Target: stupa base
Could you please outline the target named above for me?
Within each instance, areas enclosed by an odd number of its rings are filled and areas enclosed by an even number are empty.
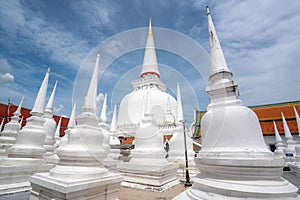
[[[300,176],[300,166],[298,165],[290,165],[290,168],[292,172],[299,176]]]
[[[123,162],[125,163],[120,163],[117,165],[117,169],[124,175],[124,181],[125,181],[133,184],[127,184],[127,187],[131,185],[134,189],[135,187],[134,183],[135,184],[140,184],[140,189],[144,189],[148,188],[153,191],[157,191],[159,192],[171,188],[167,186],[166,185],[174,181],[177,177],[177,173],[178,165],[170,163],[163,165],[155,165],[155,162],[151,165],[134,163],[129,162],[127,163]],[[177,183],[179,183],[178,180]],[[141,186],[144,185],[143,187]]]
[[[143,184],[130,182],[124,181],[121,184],[121,186],[135,189],[142,190],[158,192],[162,192],[167,190],[180,183],[179,182],[178,180],[174,180],[172,181],[167,183],[161,186],[156,186]]]
[[[109,154],[107,156],[103,161],[103,164],[108,168],[114,170],[116,170],[117,164],[123,161],[119,160],[120,154],[120,150],[118,149],[111,149]]]
[[[177,171],[177,178],[181,181],[185,181],[186,173],[186,168],[185,159],[183,158],[179,158],[181,159],[170,157],[172,158],[168,158],[168,161],[173,162],[180,165]],[[195,163],[194,158],[190,158],[192,157],[188,158],[189,171],[189,175],[191,179],[195,177],[200,172]]]
[[[240,200],[244,199],[251,200],[257,199],[262,200],[280,199],[291,200],[300,199],[297,193],[298,188],[291,184],[283,178],[276,180],[262,180],[258,181],[250,180],[225,180],[217,179],[202,178],[195,177],[193,186],[179,195],[174,198],[174,200],[194,200],[198,199],[203,200],[214,200],[218,199],[227,200]]]
[[[17,193],[20,192],[25,192],[30,190],[31,189],[29,180],[31,176],[35,173],[46,172],[55,166],[47,164],[44,161],[36,159],[22,158],[5,158],[0,161],[0,195]]]
[[[100,177],[97,174],[94,178],[90,173],[88,177],[84,175],[80,179],[80,173],[73,177],[54,176],[50,173],[42,173],[36,174],[30,178],[32,189],[31,193],[30,200],[56,199],[57,200],[81,200],[83,199],[96,200],[100,199],[111,200],[117,199],[120,186],[122,179],[123,179],[121,175],[113,173],[107,173]]]
[[[51,164],[55,164],[56,166],[59,162],[59,156],[58,158],[57,154],[53,154],[50,156],[44,156],[44,160],[48,163]]]

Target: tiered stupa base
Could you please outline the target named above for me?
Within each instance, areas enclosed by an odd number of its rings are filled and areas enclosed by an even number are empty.
[[[31,176],[35,173],[47,172],[48,171],[55,166],[47,164],[46,163],[46,162],[39,159],[23,158],[5,158],[1,160],[0,161],[0,195],[17,193],[20,192],[25,192],[30,190],[31,188],[29,180],[30,176]]]
[[[186,199],[193,200],[199,199],[204,200],[213,200],[220,199],[225,200],[258,199],[263,200],[280,199],[291,200],[300,199],[297,195],[298,188],[293,185],[281,177],[282,175],[282,171],[283,159],[272,159],[272,156],[266,157],[255,152],[251,157],[252,152],[248,152],[248,156],[242,156],[238,159],[234,158],[234,153],[233,151],[231,159],[229,154],[222,157],[216,158],[204,158],[196,160],[201,172],[193,180],[194,182],[192,187],[174,198],[174,200],[182,200]],[[240,155],[245,154],[241,152]]]
[[[110,153],[107,156],[103,161],[103,164],[108,168],[111,170],[116,170],[117,164],[121,162],[123,162],[119,159],[120,157],[120,149],[110,149]]]
[[[82,199],[97,200],[101,199],[110,200],[117,199],[118,197],[119,187],[122,180],[122,176],[118,174],[113,173],[109,173],[107,169],[99,167],[91,167],[69,166],[59,166],[59,165],[54,168],[48,173],[42,173],[36,174],[30,178],[30,182],[31,180],[32,190],[30,200],[56,199],[57,200],[77,200]]]
[[[178,164],[179,167],[177,171],[177,178],[181,181],[185,181],[186,171],[186,162],[184,156],[181,155],[183,154],[177,154],[177,156],[173,155],[170,155],[167,160],[173,163]],[[188,160],[188,165],[189,175],[192,181],[197,174],[199,174],[199,171],[195,163],[194,159],[195,158],[191,156],[193,155],[189,155]]]
[[[9,135],[5,133],[2,133],[0,139],[0,157],[6,157],[8,154],[6,150],[14,145],[16,140],[16,135]]]
[[[122,182],[122,186],[127,187],[138,189],[147,190],[158,192],[161,192],[167,190],[172,187],[178,184],[180,182],[176,178],[177,173],[178,165],[170,163],[166,164],[156,164],[155,161],[151,164],[147,163],[143,164],[142,162],[134,162],[130,161],[129,163],[125,162],[117,164],[117,169],[122,173],[124,177],[124,181]]]

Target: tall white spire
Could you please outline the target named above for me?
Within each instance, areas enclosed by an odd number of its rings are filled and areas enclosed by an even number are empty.
[[[14,112],[14,116],[15,116],[19,117],[21,114],[21,110],[24,99],[24,96],[23,96],[16,111]]]
[[[300,138],[300,118],[298,113],[295,107],[293,107],[294,109],[296,119],[298,130],[298,134]]]
[[[60,131],[61,125],[62,117],[60,117],[56,130],[54,136],[56,141],[57,140],[60,138]]]
[[[82,106],[83,112],[87,112],[96,113],[96,98],[97,94],[98,78],[98,70],[100,54],[98,54],[96,59],[96,63],[95,64],[94,69],[90,83],[89,88],[87,94],[85,98],[85,101],[83,107]]]
[[[46,112],[53,115],[52,109],[53,107],[54,98],[56,90],[57,84],[57,80],[56,82],[53,89],[50,97],[47,104],[45,110],[45,114]]]
[[[275,137],[276,143],[282,143],[282,138],[281,138],[276,125],[275,121],[273,121],[274,127]]]
[[[290,131],[285,118],[283,113],[281,113],[282,117],[283,125],[285,134],[285,138],[290,139],[292,139],[293,138]]]
[[[110,130],[111,132],[115,132],[117,129],[117,116],[116,103],[114,106],[113,114],[111,122]]]
[[[211,98],[211,104],[207,108],[208,111],[214,106],[216,106],[235,102],[236,103],[242,103],[238,98],[239,94],[238,89],[238,84],[232,80],[232,74],[227,65],[220,43],[216,32],[208,6],[206,8],[207,12],[208,22],[209,42],[210,44],[210,75],[209,80],[210,84],[206,88],[207,92]],[[230,102],[226,100],[231,99]]]
[[[183,116],[182,104],[181,97],[180,86],[178,82],[177,84],[177,108],[176,119],[176,123],[179,123],[181,119],[182,120],[184,119]]]
[[[151,18],[150,18],[147,41],[144,55],[143,66],[140,75],[141,78],[148,74],[153,74],[159,77],[160,77],[160,73],[159,73],[156,55],[154,41],[152,31],[152,22]]]
[[[32,110],[31,113],[40,113],[40,116],[43,113],[44,109],[46,96],[48,84],[49,77],[50,71],[50,67],[49,67],[42,83],[39,90],[38,94],[37,94],[35,102]]]
[[[103,120],[101,121],[105,123],[107,120],[107,94],[106,92],[104,99],[102,107],[100,119]]]
[[[211,71],[211,75],[215,74],[222,71],[230,72],[231,73],[229,69],[228,68],[222,49],[213,23],[209,9],[208,5],[206,8],[207,12],[208,20],[209,42],[210,40],[210,53]]]
[[[75,120],[76,114],[76,100],[73,106],[69,121],[67,127],[69,129],[70,129],[74,128],[76,124]]]

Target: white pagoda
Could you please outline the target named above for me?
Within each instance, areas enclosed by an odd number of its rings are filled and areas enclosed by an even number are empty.
[[[160,78],[160,74],[157,61],[153,36],[151,23],[151,19],[150,19],[147,39],[142,68],[140,75],[140,79],[132,81],[133,91],[125,96],[122,100],[120,104],[118,117],[117,124],[119,130],[126,133],[130,136],[134,136],[136,132],[139,128],[142,123],[143,113],[143,102],[146,97],[147,93],[147,89],[150,88],[150,93],[152,105],[151,110],[152,114],[157,126],[163,126],[165,121],[165,117],[167,113],[167,102],[169,98],[170,104],[171,113],[176,114],[177,103],[175,99],[170,95],[166,91],[166,86],[162,82]],[[173,131],[165,131],[166,134]]]
[[[6,150],[15,144],[16,138],[21,126],[19,122],[19,119],[21,114],[21,110],[24,98],[23,96],[17,109],[13,114],[11,121],[6,124],[3,131],[2,132],[0,138],[0,156],[7,156],[7,154]],[[2,121],[4,121],[3,119]]]
[[[115,173],[111,173],[103,166],[102,161],[105,157],[107,153],[104,147],[104,134],[98,126],[99,119],[96,114],[96,99],[98,79],[98,68],[100,55],[98,55],[87,94],[82,109],[82,113],[76,117],[77,125],[71,129],[68,135],[68,142],[60,146],[56,151],[59,158],[59,163],[48,173],[38,173],[31,177],[30,181],[32,186],[31,199],[54,199],[58,200],[73,199],[117,199],[120,185],[122,179],[121,175]]]
[[[237,83],[232,80],[232,72],[228,69],[226,61],[218,39],[212,19],[208,7],[207,9],[210,50],[210,57],[211,73],[209,79],[209,84],[206,89],[211,98],[211,102],[207,108],[207,112],[204,116],[201,124],[202,132],[205,136],[203,143],[202,149],[195,160],[201,172],[195,177],[193,186],[176,197],[175,200],[190,199],[203,199],[207,200],[224,199],[228,200],[255,199],[283,199],[288,200],[300,198],[297,194],[298,188],[282,178],[282,169],[284,165],[284,160],[274,155],[266,146],[258,119],[255,113],[250,109],[242,105],[242,101],[238,99],[239,94]]]

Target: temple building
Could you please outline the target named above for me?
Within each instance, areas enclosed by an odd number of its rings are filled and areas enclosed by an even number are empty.
[[[142,121],[143,113],[143,108],[144,102],[146,98],[147,93],[147,89],[150,88],[151,106],[151,111],[153,115],[153,120],[155,120],[156,125],[162,129],[166,128],[169,131],[163,131],[165,135],[172,135],[170,127],[175,129],[175,125],[177,117],[177,102],[174,97],[173,97],[166,92],[166,86],[162,82],[160,78],[160,74],[157,61],[155,49],[154,40],[152,32],[151,20],[150,20],[147,39],[142,68],[139,79],[132,81],[133,91],[125,96],[122,100],[120,104],[118,117],[117,122],[117,128],[123,132],[128,136],[134,136],[137,130],[140,126]],[[173,121],[169,119],[172,119],[169,115],[173,115]]]

